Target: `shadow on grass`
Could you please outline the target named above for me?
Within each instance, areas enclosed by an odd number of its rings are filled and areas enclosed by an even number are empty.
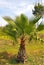
[[[44,65],[44,52],[42,51],[37,52],[39,51],[37,51],[35,51],[29,55],[28,60],[28,64],[26,65]],[[13,55],[5,51],[5,52],[0,53],[0,65],[10,65],[8,64],[15,65],[19,65],[18,61],[17,63],[16,61],[16,57],[18,56],[14,55]],[[21,63],[20,65],[22,65]]]
[[[16,59],[17,56],[15,55],[11,55],[13,54],[7,53],[6,51],[1,53],[0,54],[0,65],[2,63],[7,64],[5,63],[12,64],[17,64]]]

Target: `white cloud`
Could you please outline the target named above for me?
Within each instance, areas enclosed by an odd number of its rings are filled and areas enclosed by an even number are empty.
[[[33,5],[28,3],[29,2],[23,1],[15,3],[17,2],[13,2],[9,0],[8,1],[6,0],[0,0],[0,8],[7,10],[7,9],[11,11],[7,13],[10,13],[8,14],[13,13],[14,15],[9,15],[12,17],[15,15],[15,16],[20,15],[22,13],[26,14],[26,16],[28,12],[31,14],[28,14],[29,16],[32,15],[32,11]],[[2,18],[0,16],[0,22],[1,20],[0,25],[2,25],[2,26],[6,24]],[[5,13],[4,10],[3,12]]]
[[[32,10],[34,7],[31,3],[30,6],[27,2],[27,4],[25,3],[23,7],[23,2],[21,6],[20,5],[16,7],[10,7],[11,10],[14,14],[19,15],[22,13],[27,14],[29,12],[31,14],[32,14]]]
[[[7,9],[11,11],[7,13],[9,13],[9,14],[12,18],[15,14],[15,16],[22,14],[20,13],[23,13],[30,17],[32,16],[32,9],[34,9],[34,4],[28,4],[31,2],[27,0],[23,1],[25,0],[18,0],[20,1],[14,0],[0,0],[0,9],[1,7],[3,11],[4,8],[6,12],[7,10]],[[1,20],[0,25],[5,25],[5,23],[3,19],[2,19],[0,15],[0,22]],[[42,3],[44,3],[44,0],[42,0]],[[5,13],[4,10],[3,13]],[[12,15],[10,15],[11,14],[12,12]],[[1,12],[0,11],[0,13],[1,13]],[[3,14],[2,13],[2,15],[3,15]]]
[[[44,0],[42,0],[43,5],[44,4]]]
[[[7,0],[1,0],[0,3],[0,7],[6,8],[10,9],[13,14],[18,15],[22,13],[27,14],[27,12],[33,13],[32,12],[33,5],[29,5],[29,3],[25,1],[25,2],[16,3],[8,1],[10,2],[5,1]]]

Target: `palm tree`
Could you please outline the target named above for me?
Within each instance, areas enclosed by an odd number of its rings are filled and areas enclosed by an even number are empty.
[[[32,33],[34,32],[34,34],[36,30],[37,30],[35,26],[35,24],[40,18],[41,17],[34,18],[34,19],[29,21],[27,17],[23,14],[19,15],[21,16],[17,16],[15,20],[13,20],[9,17],[2,17],[8,22],[8,26],[7,24],[3,29],[3,33],[4,32],[9,35],[15,40],[17,41],[17,38],[20,38],[20,46],[19,51],[17,56],[17,60],[18,62],[22,61],[20,62],[25,62],[27,60],[25,46],[25,42],[27,38],[28,40],[30,35],[31,35],[30,39],[33,38],[31,34]]]

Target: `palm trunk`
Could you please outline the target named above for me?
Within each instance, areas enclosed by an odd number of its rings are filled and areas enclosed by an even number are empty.
[[[17,58],[17,62],[23,62],[23,64],[26,60],[27,61],[26,53],[25,46],[25,41],[23,36],[21,39],[21,42],[18,54]]]

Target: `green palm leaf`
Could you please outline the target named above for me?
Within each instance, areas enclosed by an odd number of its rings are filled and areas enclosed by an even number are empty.
[[[6,16],[2,18],[8,22],[9,25],[10,23],[13,27],[15,25],[14,20],[8,16]]]
[[[37,29],[39,31],[44,30],[44,24],[40,24]]]

